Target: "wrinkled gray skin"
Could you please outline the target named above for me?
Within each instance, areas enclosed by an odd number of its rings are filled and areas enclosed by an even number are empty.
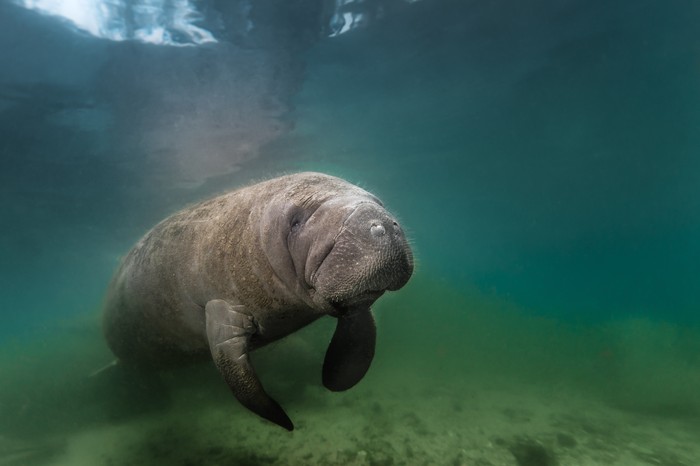
[[[369,306],[387,290],[397,290],[407,283],[413,271],[413,256],[400,226],[375,196],[341,179],[317,173],[300,173],[266,181],[203,202],[172,215],[149,231],[127,255],[111,282],[105,306],[104,333],[111,349],[122,363],[157,369],[211,356],[238,401],[257,414],[291,431],[293,424],[279,404],[266,394],[249,360],[249,352],[292,333],[327,314],[339,320],[323,364],[323,384],[335,392],[351,388],[364,376],[374,355],[376,330]]]

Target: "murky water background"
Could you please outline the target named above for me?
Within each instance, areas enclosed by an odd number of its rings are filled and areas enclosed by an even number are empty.
[[[219,42],[185,47],[96,38],[13,3],[0,5],[0,219],[0,464],[554,464],[697,464],[695,441],[700,425],[700,340],[698,333],[700,257],[700,42],[698,6],[691,2],[521,2],[396,1],[354,5],[371,22],[340,34],[330,26],[337,4],[308,1],[200,3],[201,22]],[[416,274],[405,289],[379,300],[375,309],[379,324],[377,358],[366,380],[346,394],[328,394],[320,388],[320,366],[333,322],[321,322],[256,356],[265,384],[301,423],[291,438],[241,410],[209,365],[164,374],[162,386],[144,386],[120,373],[87,376],[111,360],[98,328],[101,298],[118,260],[149,227],[183,205],[253,181],[298,170],[324,171],[347,179],[377,194],[405,225],[418,256]]]

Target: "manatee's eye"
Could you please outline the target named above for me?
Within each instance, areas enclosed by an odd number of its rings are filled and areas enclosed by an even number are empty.
[[[294,232],[298,231],[301,226],[301,220],[300,220],[297,218],[293,218],[290,227],[292,232]]]
[[[295,233],[302,229],[313,213],[314,212],[301,207],[297,207],[290,211],[288,217],[290,232]]]

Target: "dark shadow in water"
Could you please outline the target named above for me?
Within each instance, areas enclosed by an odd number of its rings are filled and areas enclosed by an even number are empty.
[[[120,421],[144,415],[150,415],[165,411],[171,405],[170,389],[159,374],[141,369],[122,366],[118,365],[95,376],[90,388],[95,395],[96,401],[103,405],[104,421]]]
[[[94,426],[153,413],[167,408],[169,404],[169,389],[158,375],[137,373],[132,370],[115,366],[101,372],[93,377],[89,375],[113,358],[102,341],[100,328],[92,321],[89,325],[54,329],[51,336],[35,335],[31,341],[25,340],[4,348],[0,352],[0,364],[5,379],[0,391],[0,437],[10,435],[28,440],[65,435]]]

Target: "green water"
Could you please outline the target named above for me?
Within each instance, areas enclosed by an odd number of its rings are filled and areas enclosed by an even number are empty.
[[[700,463],[700,300],[700,167],[699,14],[694,2],[571,2],[489,3],[424,0],[389,11],[382,23],[335,38],[310,41],[279,27],[285,44],[264,57],[283,64],[269,81],[254,48],[176,49],[165,54],[131,44],[114,46],[67,33],[46,19],[38,22],[6,6],[0,11],[26,23],[29,37],[11,36],[12,23],[3,28],[0,59],[16,65],[0,73],[0,128],[3,154],[0,247],[0,465],[327,465],[647,465],[692,466]],[[349,392],[331,393],[321,387],[321,364],[335,322],[329,317],[251,356],[264,385],[296,421],[291,434],[255,417],[237,404],[211,363],[171,370],[150,381],[116,369],[90,375],[113,360],[100,330],[100,301],[118,260],[145,231],[168,214],[199,199],[261,179],[305,169],[338,175],[375,193],[402,222],[416,255],[416,271],[406,288],[383,296],[373,308],[378,322],[377,356],[366,378]],[[230,78],[248,94],[262,91],[279,130],[245,97],[231,101],[253,108],[240,125],[225,127]],[[96,130],[57,123],[73,105],[90,121],[107,116]],[[223,172],[215,154],[223,145],[237,155],[234,172]],[[198,117],[207,110],[224,112],[205,125]],[[176,150],[184,145],[202,156],[187,158]],[[286,13],[277,20],[294,25],[300,20]],[[181,101],[174,90],[193,93]],[[83,79],[86,67],[100,70]]]
[[[320,369],[325,348],[334,327],[330,317],[252,356],[265,387],[284,405],[298,428],[289,434],[244,410],[233,399],[213,366],[205,364],[162,373],[159,383],[146,382],[115,372],[86,376],[111,358],[100,337],[97,319],[88,318],[47,335],[35,336],[30,349],[26,340],[3,349],[3,414],[0,423],[4,441],[29,445],[27,454],[15,462],[10,455],[4,464],[496,464],[694,464],[697,453],[692,439],[697,435],[700,411],[698,359],[700,348],[697,330],[640,318],[614,320],[598,325],[565,324],[556,319],[535,318],[509,304],[431,280],[423,269],[403,291],[383,299],[375,308],[378,321],[378,349],[371,371],[362,383],[346,393],[330,393],[320,386]],[[545,448],[553,462],[515,463],[515,451],[536,446]]]

